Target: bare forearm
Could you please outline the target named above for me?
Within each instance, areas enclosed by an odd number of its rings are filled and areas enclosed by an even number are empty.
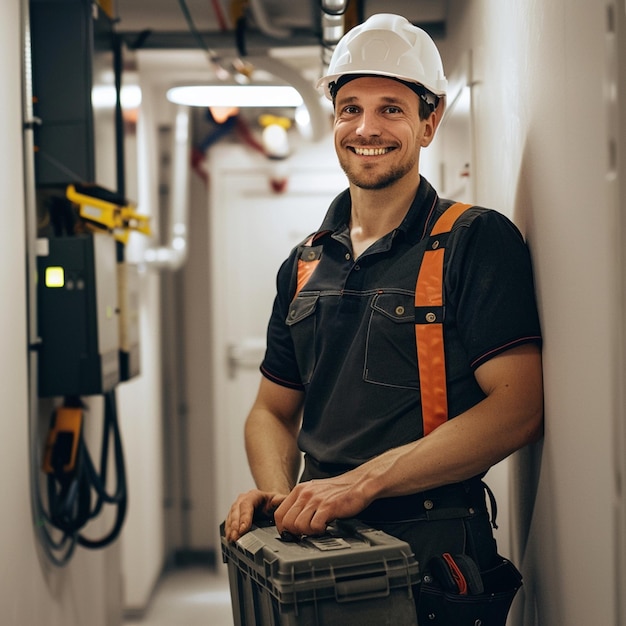
[[[245,431],[245,442],[249,465],[258,488],[239,495],[229,510],[225,523],[225,536],[230,541],[236,541],[251,528],[255,511],[262,510],[266,512],[274,511],[287,496],[296,483],[300,460],[300,456],[297,446],[297,436],[300,426],[301,411],[304,398],[303,392],[280,386],[262,376],[256,400],[246,420]]]
[[[527,444],[538,440],[542,434],[543,412],[540,355],[532,348],[519,349],[520,354],[526,354],[526,367],[519,370],[514,384],[503,384],[492,390],[484,400],[463,414],[445,423],[426,437],[412,443],[389,451],[358,468],[355,477],[357,484],[366,496],[376,498],[410,494],[447,484],[465,480],[487,470],[493,465]],[[504,357],[500,362],[506,364]]]
[[[297,446],[297,427],[281,422],[266,410],[257,408],[252,410],[247,420],[245,430],[245,441],[248,460],[253,477],[258,488],[263,491],[287,494],[296,483],[300,466],[300,453]]]
[[[498,432],[497,426],[485,429],[485,419],[476,419],[478,412],[485,408],[478,406],[470,412],[447,422],[427,437],[415,442],[389,451],[358,468],[355,477],[357,483],[368,499],[406,495],[465,480],[484,472],[516,450],[537,439],[536,432],[504,430]]]

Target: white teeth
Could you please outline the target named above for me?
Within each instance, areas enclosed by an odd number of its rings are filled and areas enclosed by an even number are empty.
[[[387,148],[363,148],[355,147],[354,149],[356,154],[364,156],[375,156],[385,154],[391,149]]]

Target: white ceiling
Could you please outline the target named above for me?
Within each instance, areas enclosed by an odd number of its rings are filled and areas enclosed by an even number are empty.
[[[142,31],[146,29],[165,32],[187,31],[187,23],[179,0],[117,0],[117,7],[120,18],[119,29],[126,31]],[[203,32],[207,31],[218,32],[222,29],[218,13],[223,17],[227,27],[233,29],[230,6],[231,2],[227,0],[184,0],[197,29]],[[282,2],[274,0],[262,0],[262,6],[266,9],[268,17],[276,27],[311,27],[311,14],[308,1],[283,0]]]
[[[117,30],[128,35],[143,33],[145,37],[142,42],[143,47],[192,47],[199,44],[190,31],[190,26],[184,12],[186,6],[194,28],[198,31],[209,48],[220,49],[225,45],[235,48],[235,25],[231,7],[242,3],[238,0],[114,0],[118,19]],[[321,20],[320,0],[249,0],[247,14],[247,34],[253,43],[258,42],[295,46],[302,44],[307,45],[319,38]],[[364,19],[375,13],[390,12],[401,14],[416,24],[440,34],[445,21],[446,0],[349,0],[358,4],[357,13]]]

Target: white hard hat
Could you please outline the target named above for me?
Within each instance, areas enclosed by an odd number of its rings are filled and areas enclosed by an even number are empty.
[[[317,86],[331,101],[337,80],[343,76],[353,74],[362,74],[387,76],[408,82],[420,84],[438,97],[446,96],[447,82],[438,50],[432,39],[424,30],[415,26],[402,16],[390,14],[376,14],[346,33],[338,43],[332,55],[327,74],[318,81]]]

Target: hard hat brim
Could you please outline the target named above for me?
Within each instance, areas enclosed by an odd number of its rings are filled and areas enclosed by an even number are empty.
[[[445,98],[447,86],[447,82],[446,78],[438,80],[438,86],[428,85],[417,81],[412,77],[390,72],[378,70],[374,71],[361,70],[347,71],[322,77],[316,82],[316,89],[325,95],[329,100],[333,100],[330,88],[330,84],[339,80],[342,76],[355,75],[368,75],[374,77],[390,78],[421,85],[439,98]]]

